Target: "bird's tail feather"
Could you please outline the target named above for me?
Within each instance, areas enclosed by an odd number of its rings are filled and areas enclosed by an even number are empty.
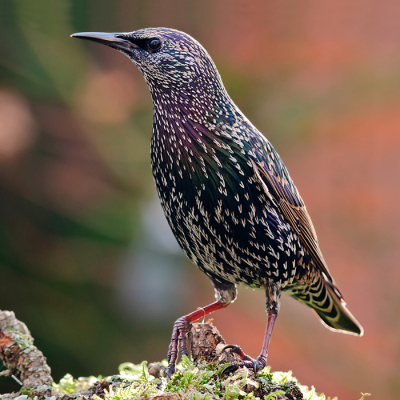
[[[323,276],[320,276],[312,285],[308,286],[306,292],[298,291],[290,293],[292,297],[309,306],[314,309],[323,322],[329,329],[359,336],[363,335],[363,328],[347,308],[345,303],[339,292],[335,287],[333,283],[326,280]]]
[[[340,331],[344,333],[353,334],[358,336],[362,336],[364,332],[363,328],[360,324],[347,308],[343,299],[338,297],[336,293],[329,284],[325,284],[327,295],[326,294],[328,308],[312,307],[317,313],[321,319],[322,322],[330,329]]]

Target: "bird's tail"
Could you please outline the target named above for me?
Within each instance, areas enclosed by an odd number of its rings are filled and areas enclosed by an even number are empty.
[[[325,325],[330,329],[339,331],[346,333],[362,336],[364,332],[363,328],[360,324],[347,308],[345,303],[342,297],[339,298],[334,288],[328,282],[324,285],[326,288],[326,303],[327,307],[322,308],[320,307],[313,307]]]
[[[308,286],[307,293],[291,293],[291,295],[301,302],[313,308],[321,319],[321,320],[329,329],[355,335],[362,336],[364,332],[363,328],[347,308],[345,303],[340,293],[333,283],[321,276],[319,276],[317,280],[310,286]]]

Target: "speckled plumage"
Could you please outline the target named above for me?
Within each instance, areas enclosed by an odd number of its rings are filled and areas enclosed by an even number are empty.
[[[151,159],[153,174],[159,197],[170,226],[178,242],[186,254],[212,281],[216,290],[217,302],[203,309],[205,314],[226,306],[236,298],[236,283],[267,289],[267,312],[275,315],[268,329],[269,335],[279,308],[280,290],[314,309],[325,323],[331,328],[362,335],[362,328],[346,308],[342,297],[335,285],[319,248],[315,231],[304,204],[283,162],[267,139],[256,129],[231,100],[223,85],[219,74],[210,56],[198,42],[185,33],[165,28],[150,28],[123,34],[103,34],[83,33],[75,36],[102,42],[121,51],[130,57],[144,76],[152,96],[154,108],[153,130],[151,144]],[[175,363],[177,341],[181,341],[182,349],[185,353],[184,335],[189,323],[199,318],[203,313],[194,312],[178,320],[175,324],[169,355],[171,374]],[[265,365],[269,339],[266,334],[263,350],[256,362],[255,368]],[[245,364],[250,359],[242,353]]]

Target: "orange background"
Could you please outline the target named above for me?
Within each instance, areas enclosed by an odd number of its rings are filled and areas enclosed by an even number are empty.
[[[400,270],[398,266],[400,242],[400,7],[397,1],[236,1],[64,1],[11,1],[0,6],[0,218],[0,308],[13,310],[30,328],[39,348],[46,354],[56,380],[69,371],[76,376],[116,373],[119,362],[164,359],[174,319],[213,300],[213,292],[207,278],[185,260],[170,234],[159,207],[151,175],[149,153],[152,112],[151,100],[143,78],[127,58],[106,47],[69,38],[70,33],[82,31],[128,31],[151,26],[165,26],[186,31],[200,41],[213,57],[231,97],[274,146],[283,159],[304,200],[315,225],[325,259],[349,307],[366,330],[362,339],[330,332],[319,323],[312,311],[285,296],[272,338],[268,361],[273,370],[291,370],[302,384],[314,385],[318,392],[341,399],[359,399],[365,391],[380,399],[396,399],[400,390]],[[228,342],[240,344],[249,355],[259,355],[265,326],[264,293],[239,287],[239,298],[233,305],[215,315],[215,323]],[[0,382],[5,391],[11,384],[1,377]]]

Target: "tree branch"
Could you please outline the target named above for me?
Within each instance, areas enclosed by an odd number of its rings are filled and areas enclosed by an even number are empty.
[[[28,329],[24,323],[16,319],[13,312],[0,310],[0,357],[8,370],[2,372],[2,375],[12,375],[22,385],[21,392],[25,393],[34,398],[34,395],[43,396],[50,396],[53,380],[51,376],[51,371],[42,352],[33,345],[33,339]]]

